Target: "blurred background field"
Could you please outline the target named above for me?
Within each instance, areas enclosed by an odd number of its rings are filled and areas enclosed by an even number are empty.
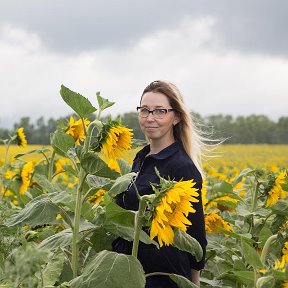
[[[260,168],[270,170],[275,172],[288,167],[288,145],[247,144],[234,144],[232,145],[222,145],[212,152],[211,155],[204,160],[204,167],[206,171],[215,170],[224,172],[233,169],[241,170],[248,167],[253,168]],[[24,153],[28,151],[44,147],[49,148],[49,146],[37,145],[29,145],[24,148],[19,146],[11,146],[9,150],[9,160],[13,162],[14,156],[20,153]],[[42,154],[31,153],[20,158],[25,161],[35,160],[39,160],[43,158]],[[133,159],[139,148],[136,148],[125,153],[123,157],[127,162],[132,163]],[[3,163],[5,152],[5,145],[0,145],[0,163]]]

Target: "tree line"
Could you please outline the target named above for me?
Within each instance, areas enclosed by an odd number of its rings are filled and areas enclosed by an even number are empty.
[[[204,117],[196,113],[191,113],[192,116],[198,124],[200,129],[212,139],[225,139],[224,144],[288,144],[288,117],[280,117],[277,121],[273,121],[264,115],[255,115],[234,117],[230,115],[223,115],[221,114]],[[22,117],[19,122],[14,124],[14,129],[11,130],[0,128],[0,139],[7,139],[12,132],[20,127],[23,127],[27,140],[28,144],[41,144],[45,145],[50,143],[50,134],[56,130],[58,125],[66,125],[69,121],[70,115],[56,120],[52,118],[45,122],[44,117],[40,117],[35,123],[31,123],[30,117]],[[134,138],[144,140],[145,138],[138,124],[138,116],[136,112],[130,112],[120,115],[122,124],[134,130]]]

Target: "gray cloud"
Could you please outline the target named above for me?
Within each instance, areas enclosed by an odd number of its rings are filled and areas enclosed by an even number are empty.
[[[182,91],[189,109],[199,113],[203,116],[220,113],[234,115],[265,114],[273,119],[287,115],[288,97],[287,83],[288,67],[286,38],[282,37],[286,20],[282,15],[286,4],[282,1],[229,1],[219,0],[215,1],[169,0],[146,1],[138,2],[130,0],[112,1],[67,1],[10,0],[1,5],[0,16],[0,79],[1,95],[0,118],[0,127],[9,127],[23,116],[28,116],[34,121],[42,116],[57,118],[71,113],[71,109],[64,104],[59,94],[59,90],[62,83],[87,97],[95,104],[95,92],[100,90],[103,96],[116,103],[109,111],[113,115],[136,110],[142,89],[151,81],[157,79],[164,79],[174,82]]]
[[[189,16],[193,18],[212,16],[218,20],[213,32],[221,37],[222,45],[229,49],[243,51],[249,53],[261,53],[288,57],[288,39],[286,35],[288,2],[284,0],[241,0],[237,1],[223,0],[212,1],[206,0],[199,1],[189,0],[176,1],[172,0],[143,1],[127,0],[109,0],[105,1],[95,0],[78,1],[64,0],[60,1],[16,0],[11,0],[1,4],[0,18],[2,23],[7,22],[14,25],[18,25],[38,34],[43,41],[46,48],[60,52],[69,53],[111,47],[122,49],[138,41],[143,36],[165,28],[173,27],[185,17]]]

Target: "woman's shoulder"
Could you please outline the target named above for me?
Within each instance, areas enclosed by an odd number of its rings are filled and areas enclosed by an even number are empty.
[[[197,181],[202,181],[202,179],[201,174],[192,160],[187,154],[184,149],[179,149],[169,160],[169,165],[172,173],[177,181],[181,179],[186,180],[193,178]]]

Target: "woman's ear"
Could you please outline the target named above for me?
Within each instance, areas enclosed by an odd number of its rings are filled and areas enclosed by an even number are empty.
[[[175,116],[175,118],[173,122],[173,126],[177,125],[180,121],[180,118],[177,116]]]

